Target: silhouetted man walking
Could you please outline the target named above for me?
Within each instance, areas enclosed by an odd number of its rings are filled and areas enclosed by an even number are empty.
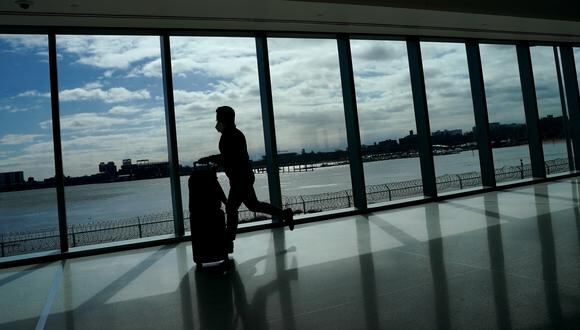
[[[236,231],[238,223],[238,209],[243,202],[250,211],[264,213],[281,217],[292,231],[294,227],[293,218],[293,213],[291,209],[282,210],[270,204],[258,201],[253,185],[255,180],[254,174],[250,164],[245,137],[241,131],[236,128],[235,121],[235,112],[230,106],[221,106],[216,109],[216,130],[222,134],[219,143],[220,155],[216,155],[202,158],[197,162],[206,163],[210,161],[222,165],[230,183],[230,189],[226,204],[227,225],[227,229],[232,239],[235,239]]]

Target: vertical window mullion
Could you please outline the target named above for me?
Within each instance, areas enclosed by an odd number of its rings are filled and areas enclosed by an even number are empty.
[[[184,227],[183,208],[181,192],[178,150],[177,145],[177,139],[173,90],[173,84],[171,60],[170,41],[169,35],[165,34],[160,37],[162,70],[162,74],[165,106],[167,139],[169,163],[172,202],[174,222],[174,230],[176,236],[184,236]]]
[[[487,187],[496,187],[495,170],[491,145],[489,127],[489,122],[487,110],[487,105],[479,47],[478,43],[474,41],[470,41],[466,43],[466,50],[469,70],[471,89],[476,127],[475,133],[478,147],[482,181],[482,186]]]
[[[51,102],[52,114],[52,122],[55,168],[55,180],[56,186],[59,224],[60,246],[61,252],[68,252],[68,231],[65,200],[64,178],[60,122],[59,92],[58,87],[57,54],[56,53],[56,35],[53,33],[49,33],[48,38],[49,57],[50,79]]]
[[[407,47],[414,106],[418,140],[423,188],[424,195],[430,197],[437,197],[437,190],[430,130],[423,66],[419,40],[416,38],[409,38],[407,41]]]
[[[561,46],[560,49],[562,64],[562,68],[566,93],[566,98],[568,107],[570,123],[570,127],[580,127],[580,112],[579,95],[577,77],[576,66],[575,64],[573,50],[571,46]],[[575,169],[580,169],[580,129],[571,129],[571,137],[573,142],[574,160]]]
[[[256,49],[261,103],[265,148],[267,167],[268,181],[270,200],[270,204],[282,208],[282,203],[279,172],[278,169],[276,136],[273,106],[272,92],[267,39],[263,34],[256,37]],[[272,222],[278,222],[282,220],[273,215]]]
[[[353,72],[350,42],[347,35],[339,35],[337,40],[341,77],[341,81],[348,146],[348,152],[354,204],[355,208],[363,210],[367,208],[367,204],[365,187],[364,172],[361,155],[361,146],[357,106]]]
[[[560,101],[562,110],[563,122],[563,127],[566,138],[566,145],[568,160],[569,168],[570,172],[575,170],[574,158],[572,148],[570,126],[570,122],[568,113],[568,109],[565,94],[565,89],[562,76],[561,64],[561,58],[560,53],[557,46],[553,46],[554,57],[555,61],[556,71],[558,82]]]
[[[542,141],[540,133],[538,109],[534,78],[531,60],[529,44],[521,42],[516,45],[519,71],[524,104],[525,116],[532,170],[532,176],[536,178],[546,178],[546,173],[545,164],[543,152]]]

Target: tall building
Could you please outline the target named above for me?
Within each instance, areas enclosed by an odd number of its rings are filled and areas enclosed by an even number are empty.
[[[25,183],[24,178],[23,171],[18,171],[14,172],[8,172],[0,173],[0,186],[5,186],[21,184]]]

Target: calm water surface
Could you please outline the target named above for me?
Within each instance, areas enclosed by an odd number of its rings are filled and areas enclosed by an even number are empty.
[[[67,219],[70,224],[78,224],[96,221],[118,219],[167,212],[172,209],[171,202],[170,183],[168,178],[159,179],[66,187]],[[27,191],[0,193],[0,233],[57,228],[56,189],[40,189]],[[314,169],[308,172],[280,173],[282,196],[315,194],[340,191],[351,188],[350,176],[348,165]],[[416,179],[420,178],[419,157],[364,163],[365,181],[367,185],[378,184]],[[477,151],[467,151],[457,154],[437,156],[435,158],[436,175],[479,172],[479,163]],[[529,150],[527,145],[493,150],[495,167],[510,166],[518,166],[522,158],[524,163],[529,163]],[[565,143],[544,143],[544,151],[546,160],[558,158],[567,158]],[[255,190],[260,200],[268,200],[268,183],[266,174],[260,174],[256,177]],[[181,177],[181,188],[185,209],[187,209],[188,192],[187,187],[187,177]],[[223,173],[218,173],[218,180],[226,192],[229,187],[227,179]]]

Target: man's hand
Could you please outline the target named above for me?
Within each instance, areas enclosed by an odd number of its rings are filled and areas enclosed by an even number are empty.
[[[213,164],[221,165],[222,161],[222,159],[221,155],[210,155],[212,156],[203,157],[198,160],[197,163],[202,164],[215,163]]]

